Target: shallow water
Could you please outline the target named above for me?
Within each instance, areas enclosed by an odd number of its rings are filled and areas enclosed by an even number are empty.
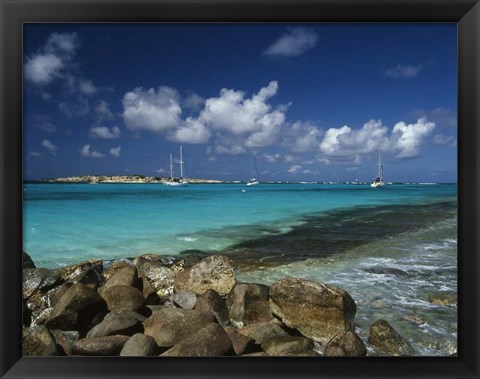
[[[346,289],[356,301],[358,308],[356,320],[359,334],[366,340],[369,324],[380,318],[386,319],[412,343],[418,353],[424,355],[447,355],[456,351],[457,309],[451,306],[437,306],[428,302],[427,295],[438,292],[457,292],[457,250],[456,185],[389,185],[381,189],[372,189],[366,185],[295,184],[274,184],[249,187],[241,184],[199,185],[177,188],[153,184],[26,184],[24,194],[24,247],[39,267],[58,267],[93,258],[112,259],[136,256],[147,252],[165,255],[176,255],[187,249],[226,254],[243,268],[238,274],[239,280],[269,283],[286,275],[320,280]]]

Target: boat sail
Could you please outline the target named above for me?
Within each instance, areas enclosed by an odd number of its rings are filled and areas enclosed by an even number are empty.
[[[258,179],[258,170],[257,168],[255,156],[253,156],[254,168],[254,178],[250,179],[247,183],[247,186],[257,185],[260,183]]]
[[[379,148],[379,152],[378,171],[378,175],[369,185],[373,188],[377,188],[382,187],[386,184],[384,183],[383,170],[384,167],[383,162],[383,154]]]
[[[174,167],[173,162],[173,157],[171,153],[170,155],[170,176],[169,180],[166,181],[162,184],[169,186],[187,186],[188,182],[183,178],[183,167],[184,163],[183,158],[183,152],[182,145],[180,145],[180,159],[179,163],[180,167],[180,177],[175,179],[173,171]]]

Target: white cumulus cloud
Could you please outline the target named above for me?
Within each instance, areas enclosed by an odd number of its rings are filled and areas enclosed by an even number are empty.
[[[294,173],[294,174],[298,172],[302,169],[302,166],[298,165],[292,165],[288,170],[289,173]]]
[[[303,27],[297,27],[293,28],[290,28],[289,31],[278,39],[265,50],[264,54],[270,56],[296,57],[303,54],[315,46],[318,40],[317,34],[313,30]]]
[[[435,123],[431,122],[428,122],[426,118],[421,118],[414,124],[407,124],[404,122],[398,122],[393,128],[390,140],[391,147],[395,152],[396,158],[403,159],[414,158],[420,156],[420,148],[423,138],[430,134],[435,127]]]
[[[209,139],[211,135],[210,131],[203,124],[197,120],[189,117],[179,127],[172,130],[169,134],[168,138],[173,141],[182,143],[201,144],[206,143]]]
[[[91,151],[90,149],[90,145],[88,144],[82,147],[79,152],[83,157],[98,158],[103,158],[104,156],[105,155],[97,151]]]
[[[400,78],[407,79],[411,79],[417,76],[424,68],[424,64],[420,64],[416,65],[399,63],[396,66],[389,68],[385,71],[385,76],[396,79]]]
[[[52,154],[55,155],[57,150],[58,150],[57,146],[55,145],[50,141],[46,139],[45,139],[41,142],[41,146],[45,148],[47,150]]]
[[[93,127],[89,129],[89,135],[94,138],[111,139],[113,139],[120,138],[121,134],[120,130],[119,128],[115,126],[110,129],[108,127],[102,126],[96,126],[98,127]]]
[[[111,148],[110,150],[110,154],[116,157],[119,157],[120,155],[121,150],[121,146],[119,146],[117,147]]]

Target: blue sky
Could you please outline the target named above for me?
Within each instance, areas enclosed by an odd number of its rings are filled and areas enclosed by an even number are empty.
[[[24,29],[24,175],[26,179],[93,174],[167,176],[170,152],[178,158],[179,144],[183,146],[190,177],[229,180],[249,180],[255,155],[261,180],[331,181],[371,180],[375,175],[379,148],[385,153],[385,181],[457,182],[457,125],[456,24],[25,24]]]

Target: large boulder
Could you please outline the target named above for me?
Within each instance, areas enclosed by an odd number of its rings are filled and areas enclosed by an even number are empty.
[[[157,353],[158,347],[155,342],[153,338],[140,333],[137,333],[131,337],[125,344],[120,352],[120,356],[153,356]]]
[[[173,290],[175,274],[171,269],[163,265],[161,261],[154,261],[147,260],[145,261],[140,261],[137,266],[140,277],[146,278],[151,286],[153,287],[161,302],[167,301],[173,294],[174,290]],[[148,284],[144,283],[144,289],[148,289]]]
[[[120,285],[127,286],[138,287],[140,285],[136,267],[128,265],[116,271],[107,281],[104,286],[107,288],[116,286]]]
[[[309,350],[312,350],[314,346],[313,340],[305,337],[293,336],[287,336],[285,337],[273,337],[267,340],[261,344],[262,349],[270,356],[289,356]]]
[[[216,356],[231,355],[233,354],[232,343],[228,335],[219,324],[212,323],[185,338],[173,347],[160,355],[165,356]]]
[[[197,295],[194,293],[190,291],[178,291],[173,295],[172,299],[174,304],[181,308],[186,309],[193,309],[197,300]]]
[[[79,332],[75,331],[64,331],[56,329],[50,331],[55,340],[56,343],[60,351],[61,355],[65,355],[69,356],[72,355],[72,349],[73,345],[79,338]]]
[[[126,342],[128,341],[129,337],[120,335],[111,336],[92,338],[87,338],[81,339],[75,342],[72,347],[72,355],[97,356],[118,356]]]
[[[201,295],[197,298],[195,305],[195,310],[213,313],[215,317],[219,324],[224,325],[229,322],[229,316],[227,307],[224,300],[218,293],[213,290],[207,290]]]
[[[270,310],[269,299],[269,287],[265,285],[259,284],[242,283],[240,284],[236,284],[227,296],[227,304],[229,311],[230,318],[235,325],[242,326],[258,322],[269,322],[275,320]]]
[[[225,256],[218,255],[214,255],[204,259],[187,270],[180,272],[175,279],[174,286],[177,291],[183,290],[192,291],[199,295],[210,289],[211,289],[222,295],[228,294],[236,282],[233,267],[230,262]]]
[[[23,271],[23,297],[27,299],[35,294],[45,293],[51,289],[61,284],[63,281],[61,276],[57,270],[54,270],[42,268],[24,268]]]
[[[86,336],[92,338],[113,335],[123,335],[132,336],[132,335],[143,331],[142,323],[147,318],[133,311],[122,311],[116,312],[108,313],[103,320],[89,331]]]
[[[278,325],[273,323],[263,322],[265,323],[258,323],[249,325],[238,330],[242,334],[254,340],[257,345],[260,345],[269,339],[275,337],[287,337],[288,335],[286,331]]]
[[[78,264],[70,266],[65,267],[59,270],[59,272],[65,282],[88,284],[100,285],[104,283],[105,279],[103,275],[103,260],[93,259],[91,260],[82,262]]]
[[[334,337],[327,344],[324,350],[324,356],[346,356],[350,357],[355,356],[366,356],[367,350],[363,342],[357,334],[353,331],[349,330],[340,333]]]
[[[144,323],[144,334],[154,338],[158,346],[163,347],[169,347],[175,345],[183,339],[189,336],[210,323],[215,322],[215,318],[212,313],[176,308],[163,308],[155,311]]]
[[[55,340],[51,334],[45,326],[38,326],[26,330],[23,337],[23,355],[28,356],[54,356],[59,355],[57,347]]]
[[[409,356],[414,355],[415,352],[412,346],[385,320],[379,320],[371,325],[369,334],[368,341],[380,354],[395,356]]]
[[[120,285],[109,287],[101,291],[101,295],[107,304],[108,308],[111,312],[118,312],[126,310],[136,312],[140,310],[144,307],[145,303],[145,299],[141,291],[135,287]]]
[[[94,290],[80,283],[76,283],[69,288],[56,304],[45,324],[49,329],[72,330],[78,330],[81,334],[85,333],[101,321],[107,312],[107,307],[105,302],[101,296]]]
[[[301,334],[325,345],[329,340],[342,331],[352,329],[354,324],[354,318],[356,311],[356,306],[354,301],[348,293],[342,289],[316,281],[302,279],[288,278],[275,282],[270,288],[270,304],[272,313],[279,317],[285,325],[298,330]]]
[[[30,256],[24,251],[22,253],[22,265],[24,269],[27,268],[36,268],[36,266],[34,263],[34,262]]]
[[[236,355],[241,355],[252,352],[255,348],[255,342],[253,339],[242,334],[234,327],[229,326],[224,328],[224,329],[230,338],[232,342],[233,349]]]

